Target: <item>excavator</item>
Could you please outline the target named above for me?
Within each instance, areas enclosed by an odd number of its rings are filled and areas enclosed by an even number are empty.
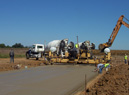
[[[111,47],[111,46],[113,43],[116,37],[116,35],[117,35],[119,30],[122,25],[127,26],[125,27],[129,28],[129,24],[127,24],[127,23],[123,21],[123,17],[124,18],[128,21],[129,21],[128,19],[123,16],[125,15],[121,15],[119,18],[115,27],[113,30],[112,34],[111,34],[109,39],[108,42],[98,45],[100,46],[98,47],[101,52],[104,52],[104,49],[110,47]]]
[[[74,44],[70,44],[65,46],[68,46],[68,48],[64,46],[65,45],[66,44],[59,44],[59,46],[60,47],[64,48],[65,49],[60,49],[64,51],[66,48],[66,52],[62,52],[64,53],[62,57],[61,55],[60,52],[58,56],[53,53],[54,52],[49,51],[49,52],[48,56],[45,57],[49,60],[44,61],[46,60],[43,61],[47,63],[47,64],[62,63],[76,63],[74,64],[78,63],[91,64],[97,64],[101,63],[105,64],[108,60],[111,60],[111,53],[109,52],[106,53],[105,50],[106,52],[106,48],[108,49],[109,46],[110,48],[113,43],[113,41],[114,41],[117,34],[121,26],[122,25],[123,25],[129,28],[129,24],[127,24],[127,23],[123,21],[123,17],[124,18],[129,21],[129,20],[124,17],[124,15],[121,15],[117,22],[117,24],[114,29],[108,41],[109,42],[104,43],[99,45],[99,50],[102,50],[100,51],[105,52],[105,54],[106,55],[100,56],[92,56],[92,50],[95,49],[95,45],[93,44],[91,45],[89,41],[87,41],[83,42],[81,46],[79,46],[79,52],[77,53],[78,52],[73,50],[75,49],[71,47],[74,47]],[[63,45],[63,46],[60,46],[61,45]],[[87,49],[90,48],[92,49]],[[70,46],[70,50],[69,48]]]

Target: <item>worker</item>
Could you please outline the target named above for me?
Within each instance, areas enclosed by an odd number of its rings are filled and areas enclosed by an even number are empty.
[[[110,66],[110,64],[108,63],[105,64],[106,71],[108,71],[108,69]]]
[[[107,63],[102,65],[99,70],[99,73],[102,73],[103,68],[106,68],[106,71],[108,71],[108,69],[110,66],[109,62],[108,64],[109,60]]]
[[[125,62],[126,65],[127,63],[127,57],[129,57],[125,54],[124,58]]]
[[[75,47],[77,51],[77,55],[79,52],[79,48],[78,50],[79,45],[77,44],[75,44]]]
[[[12,63],[13,62],[14,64],[14,52],[12,48],[9,54],[10,58],[10,63]]]
[[[95,73],[97,71],[99,71],[100,67],[105,64],[100,63],[99,64],[95,64],[96,68],[94,69]]]
[[[75,44],[75,48],[77,49],[78,48],[78,44]]]

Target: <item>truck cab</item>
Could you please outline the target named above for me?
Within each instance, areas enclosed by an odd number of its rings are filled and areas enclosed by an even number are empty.
[[[37,60],[42,57],[44,50],[44,45],[42,44],[33,44],[31,48],[26,52],[26,57],[27,59],[32,58],[36,58],[36,60]]]

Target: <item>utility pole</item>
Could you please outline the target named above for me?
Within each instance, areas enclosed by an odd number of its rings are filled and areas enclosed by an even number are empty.
[[[77,37],[77,45],[78,43],[78,35]]]
[[[46,40],[44,40],[44,50],[46,47]]]
[[[77,46],[78,44],[77,51],[78,56],[79,54],[79,48],[78,39],[78,35],[77,38]]]

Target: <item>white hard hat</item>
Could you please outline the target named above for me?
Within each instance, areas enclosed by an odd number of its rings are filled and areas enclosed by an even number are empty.
[[[104,51],[106,54],[111,51],[110,50],[109,48],[105,48]]]

